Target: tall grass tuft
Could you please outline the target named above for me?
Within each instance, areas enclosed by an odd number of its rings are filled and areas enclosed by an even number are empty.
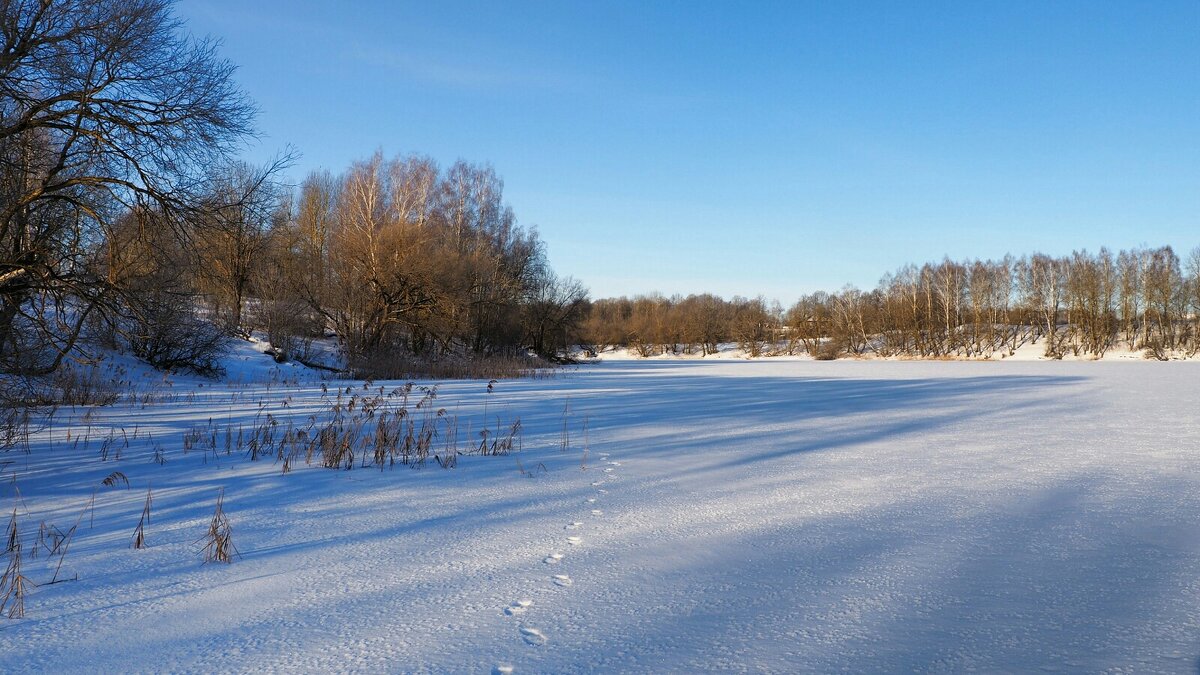
[[[25,612],[25,598],[27,594],[28,579],[21,573],[21,559],[22,555],[16,507],[14,507],[5,536],[6,545],[5,554],[8,558],[8,562],[5,572],[0,578],[0,591],[3,595],[0,599],[0,613],[6,613],[9,619],[22,618]]]
[[[29,453],[29,440],[31,433],[31,410],[28,406],[0,406],[0,452],[20,446],[24,447],[25,451]]]
[[[214,514],[210,522],[209,527],[202,539],[205,543],[203,551],[204,563],[214,562],[231,563],[235,555],[240,556],[239,552],[232,542],[232,525],[223,510],[223,502],[224,488],[222,487],[219,492]]]
[[[354,379],[390,380],[430,379],[439,380],[485,379],[489,380],[508,379],[530,379],[553,377],[556,365],[532,356],[520,355],[505,355],[461,357],[449,357],[438,360],[431,360],[400,353],[396,354],[379,354],[368,357],[351,357],[347,374]]]

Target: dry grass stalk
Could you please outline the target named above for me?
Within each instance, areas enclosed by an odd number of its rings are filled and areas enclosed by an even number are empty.
[[[141,549],[146,547],[144,528],[147,523],[149,523],[152,504],[152,495],[150,486],[148,486],[146,499],[143,510],[134,534],[133,549]]]
[[[35,546],[35,550],[31,551],[31,555],[35,554],[36,550],[39,546],[46,551],[46,555],[50,556],[58,554],[68,535],[53,524],[43,522],[39,529],[38,542]]]
[[[502,437],[497,433],[489,443],[491,433],[486,428],[480,432],[481,442],[477,450],[478,454],[486,456],[506,455],[513,451],[521,449],[521,432],[522,426],[519,417],[510,425],[507,435]]]
[[[536,467],[532,470],[527,471],[524,467],[519,458],[514,456],[514,458],[519,474],[523,477],[530,478],[534,477],[540,473],[546,473],[549,471],[543,463],[539,462]]]
[[[589,418],[585,414],[582,431],[584,440],[581,461],[581,470],[587,470],[587,459],[589,452],[589,443],[588,430]]]
[[[570,406],[569,397],[564,405],[562,416],[562,426],[560,434],[560,452],[566,452],[570,446],[570,432],[569,428]]]
[[[102,485],[109,487],[115,487],[119,485],[124,485],[124,487],[129,488],[130,483],[126,475],[120,471],[114,471],[101,481]]]
[[[85,507],[85,511],[89,511],[89,530],[94,529],[94,518],[95,508],[94,510],[95,502],[96,488],[94,488],[88,503]]]
[[[82,521],[84,514],[90,510],[94,520],[94,507],[95,489],[90,500],[80,512],[75,523],[61,538],[61,549],[53,577],[47,585],[52,585],[69,579],[59,579],[63,562],[73,539],[73,536],[78,529]],[[56,544],[56,549],[60,547]]]
[[[435,460],[442,468],[447,469],[456,467],[457,463],[458,449],[458,420],[457,416],[447,416],[442,418],[445,422],[444,443],[443,452],[435,456]],[[445,412],[444,409],[438,413],[440,415]]]

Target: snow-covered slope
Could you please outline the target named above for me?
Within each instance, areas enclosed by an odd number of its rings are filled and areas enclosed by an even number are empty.
[[[1200,657],[1200,422],[1194,410],[1200,373],[1192,363],[674,361],[607,361],[544,380],[518,381],[441,384],[436,404],[477,429],[519,417],[525,428],[522,452],[496,457],[462,456],[458,468],[332,470],[298,465],[285,476],[275,461],[183,450],[182,434],[198,425],[249,429],[270,413],[281,425],[323,415],[339,386],[308,378],[249,377],[219,385],[183,378],[150,404],[60,411],[29,447],[1,455],[0,505],[16,509],[27,548],[43,521],[67,531],[95,491],[95,510],[85,512],[58,576],[78,579],[31,590],[25,619],[0,621],[0,670],[7,672],[295,671],[482,672],[509,665],[517,672],[667,671],[1067,671],[1194,672]],[[241,558],[230,565],[200,564],[201,539],[221,488]],[[100,439],[120,428],[138,435],[117,459],[100,460]],[[155,497],[145,550],[129,548],[149,484]],[[44,552],[24,565],[32,581],[48,582],[58,558]],[[99,486],[116,469],[128,476],[130,489]]]

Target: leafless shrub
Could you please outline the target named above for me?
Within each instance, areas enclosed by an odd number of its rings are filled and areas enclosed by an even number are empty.
[[[812,357],[816,360],[834,360],[838,358],[842,355],[842,347],[833,340],[826,340],[817,346],[816,351],[812,352]]]
[[[1160,361],[1170,361],[1170,353],[1163,340],[1154,337],[1147,340],[1143,343],[1144,350],[1143,354],[1146,359],[1152,359]]]
[[[189,295],[147,290],[139,295],[137,306],[132,307],[120,330],[127,338],[132,353],[156,368],[167,371],[184,370],[207,376],[221,375],[222,370],[218,361],[229,343],[229,338],[221,329],[198,314],[194,298]]]

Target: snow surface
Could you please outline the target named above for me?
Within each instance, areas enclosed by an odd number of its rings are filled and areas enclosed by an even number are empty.
[[[181,434],[196,424],[250,424],[260,409],[299,422],[323,410],[321,383],[298,369],[283,372],[249,352],[226,384],[179,377],[157,387],[158,399],[97,409],[60,410],[29,448],[0,455],[0,505],[16,506],[26,547],[43,521],[67,530],[96,489],[94,514],[84,515],[60,575],[77,580],[32,589],[24,620],[0,620],[0,672],[386,671],[391,672],[1033,671],[1195,672],[1200,661],[1200,365],[1175,363],[630,360],[583,366],[550,379],[499,382],[490,396],[483,382],[441,383],[438,403],[479,427],[485,417],[524,422],[523,451],[506,457],[462,456],[457,468],[331,470],[301,465],[285,476],[273,461],[182,452]],[[221,487],[241,558],[229,565],[201,564],[199,543]],[[100,430],[137,426],[138,437],[119,459],[99,460]],[[149,484],[155,497],[145,551],[129,548]],[[56,558],[42,554],[24,567],[33,582],[49,581]],[[115,469],[127,474],[131,488],[98,486]],[[564,408],[569,400],[570,450],[560,451]],[[166,464],[149,461],[155,442],[165,449]],[[90,448],[76,443],[90,421]]]

